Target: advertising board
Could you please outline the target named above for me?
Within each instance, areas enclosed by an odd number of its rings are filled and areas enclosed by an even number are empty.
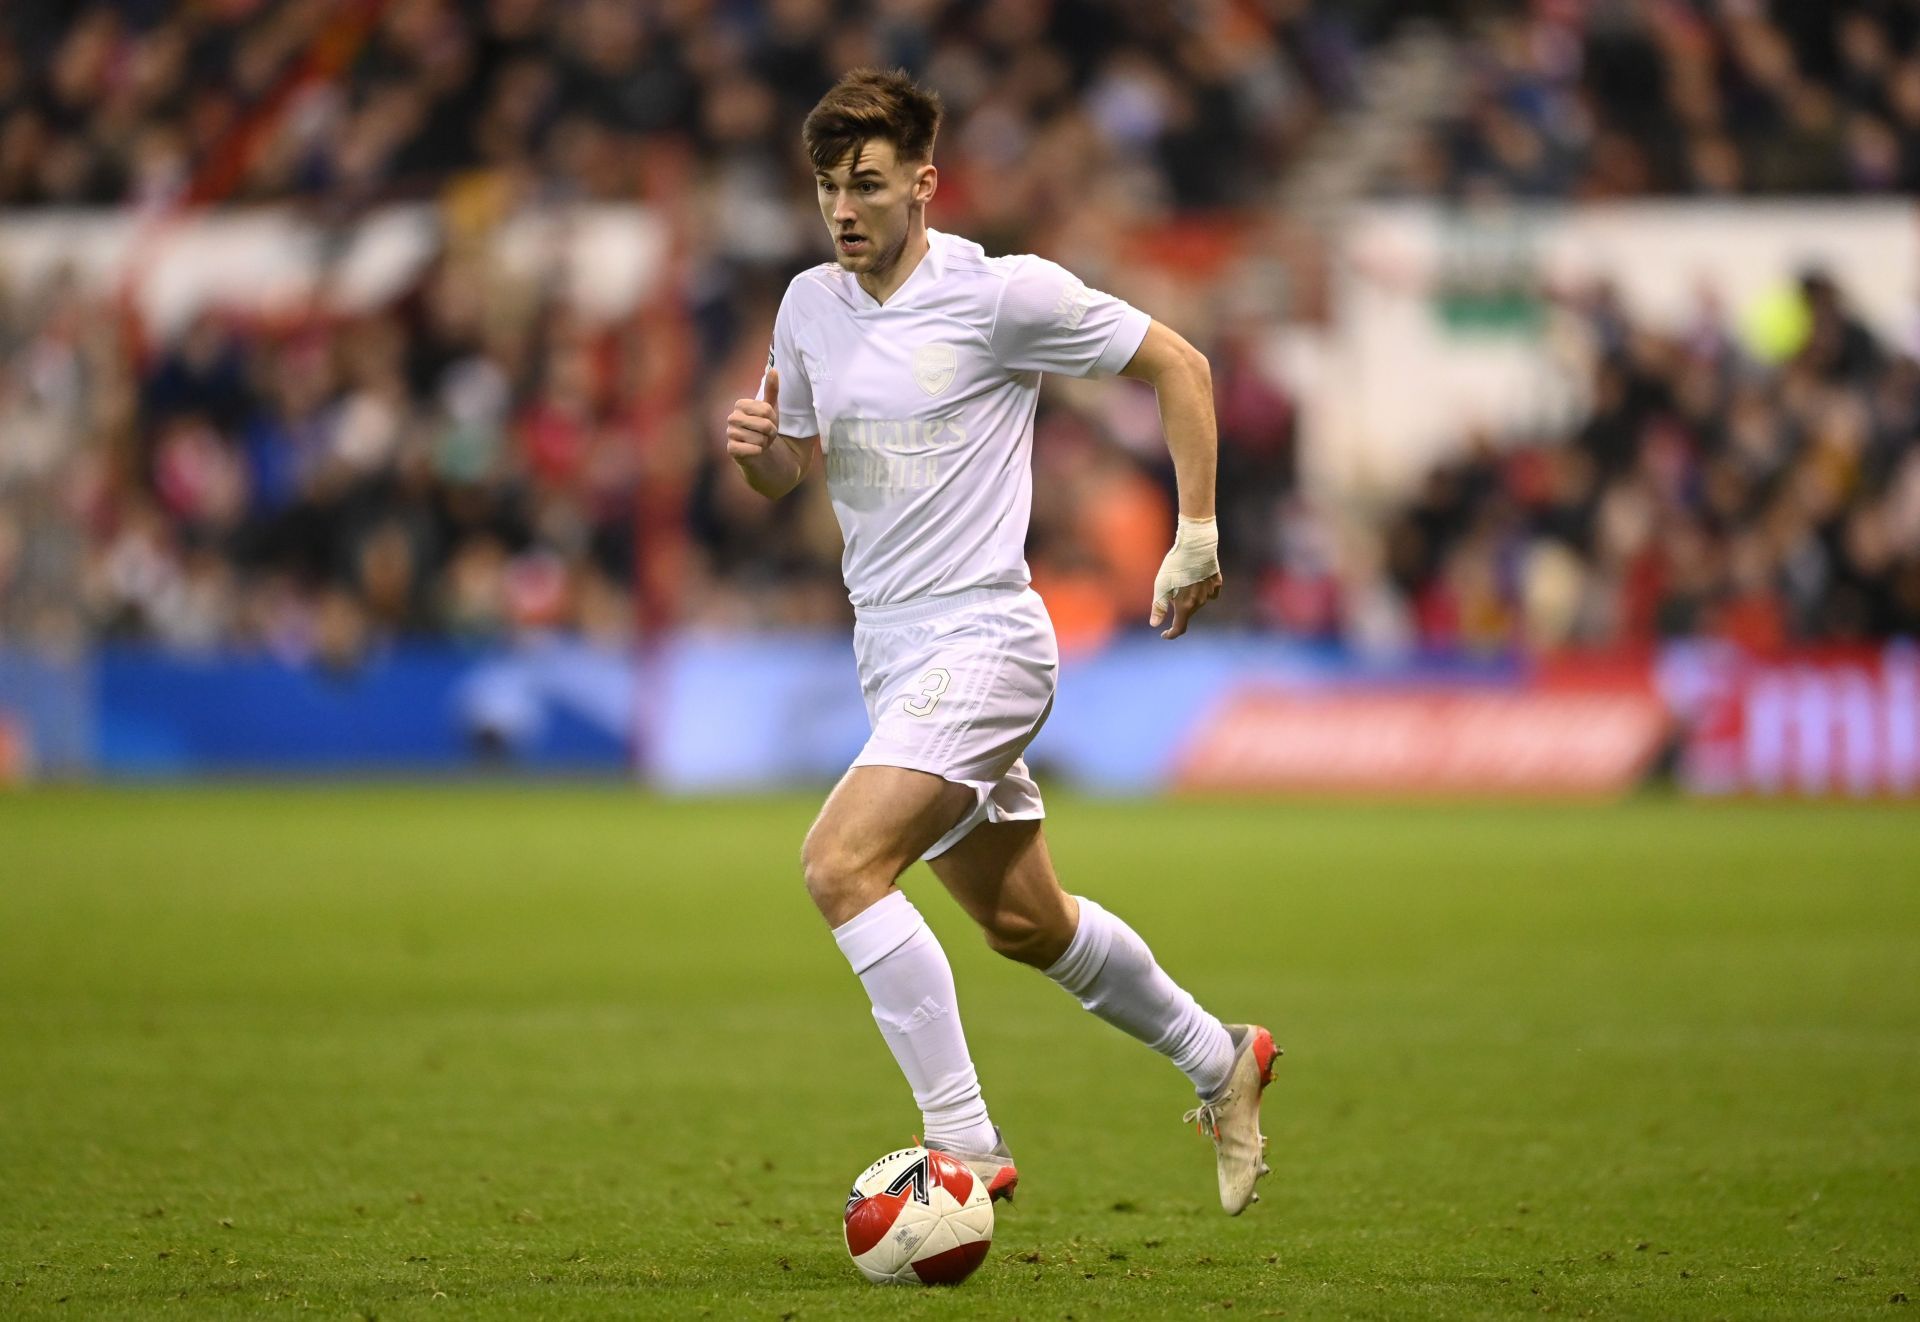
[[[1760,659],[1718,644],[1679,644],[1665,651],[1657,667],[1660,692],[1687,731],[1678,773],[1689,791],[1705,794],[1904,796],[1920,791],[1920,648],[1905,640],[1879,647],[1835,648]]]

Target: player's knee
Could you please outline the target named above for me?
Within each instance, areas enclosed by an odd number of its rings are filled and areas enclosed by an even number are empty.
[[[843,868],[835,859],[836,851],[815,832],[809,833],[801,847],[800,860],[803,879],[809,894],[818,902],[823,896],[832,892],[840,885]]]
[[[809,834],[801,849],[802,876],[809,895],[829,922],[863,909],[875,882],[860,859],[831,835],[817,831]],[[879,888],[884,891],[886,882],[881,882]]]

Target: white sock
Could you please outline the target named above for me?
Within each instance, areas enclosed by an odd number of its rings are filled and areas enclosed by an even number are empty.
[[[997,1141],[963,1034],[950,965],[936,937],[904,893],[896,889],[832,933],[868,992],[879,1028],[909,1084],[923,1115],[923,1141],[932,1140],[964,1151],[991,1152]]]
[[[1203,1010],[1191,995],[1166,976],[1141,938],[1124,922],[1087,898],[1078,897],[1079,923],[1067,951],[1045,973],[1076,998],[1086,1010],[1166,1056],[1189,1077],[1202,1098],[1214,1095],[1225,1083],[1234,1059],[1233,1041],[1219,1019]]]

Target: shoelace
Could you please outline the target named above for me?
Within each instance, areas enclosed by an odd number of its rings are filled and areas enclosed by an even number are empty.
[[[1196,1132],[1204,1136],[1211,1136],[1215,1142],[1219,1141],[1218,1117],[1220,1109],[1233,1099],[1234,1093],[1230,1088],[1216,1099],[1205,1101],[1183,1115],[1183,1123],[1196,1125]]]

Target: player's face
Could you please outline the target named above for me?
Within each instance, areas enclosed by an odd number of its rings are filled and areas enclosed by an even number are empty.
[[[816,174],[817,200],[835,246],[836,261],[855,276],[882,278],[897,265],[910,237],[913,216],[932,195],[936,174],[932,164],[901,162],[892,143],[869,139],[831,169]]]

